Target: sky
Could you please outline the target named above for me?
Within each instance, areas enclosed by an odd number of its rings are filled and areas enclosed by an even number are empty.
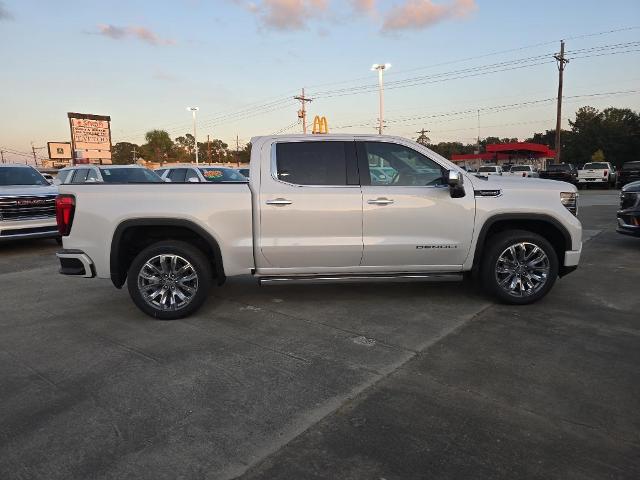
[[[167,0],[162,2],[141,0],[77,1],[0,0],[0,148],[26,153],[51,141],[69,141],[68,112],[111,115],[112,140],[143,143],[144,132],[156,128],[167,130],[173,138],[192,131],[190,106],[198,105],[198,140],[217,137],[235,147],[236,136],[242,145],[254,135],[301,132],[296,113],[300,105],[293,98],[302,88],[313,101],[307,104],[310,122],[315,115],[326,115],[331,133],[375,132],[378,115],[377,78],[372,63],[391,63],[385,74],[385,133],[416,138],[418,129],[428,129],[431,140],[472,142],[479,135],[525,138],[536,132],[554,128],[558,73],[553,54],[559,51],[560,39],[565,39],[569,62],[565,71],[563,126],[582,105],[640,108],[640,1],[636,0],[528,0]],[[24,161],[25,156],[4,153],[9,160]]]

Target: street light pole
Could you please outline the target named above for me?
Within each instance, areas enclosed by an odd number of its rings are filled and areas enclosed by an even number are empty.
[[[198,148],[197,141],[196,120],[196,113],[199,109],[199,107],[195,106],[191,107],[187,107],[187,110],[192,112],[193,122],[193,130],[194,142],[195,154],[196,164],[199,164]]]
[[[384,93],[383,72],[391,67],[391,64],[374,64],[371,69],[373,71],[378,71],[379,91],[379,126],[378,131],[381,136],[383,133],[384,117]]]

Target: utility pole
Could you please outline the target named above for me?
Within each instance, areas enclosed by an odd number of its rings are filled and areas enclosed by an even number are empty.
[[[564,57],[565,47],[565,43],[562,39],[560,53],[553,56],[556,59],[559,73],[558,93],[557,102],[557,115],[555,137],[556,163],[561,163],[561,130],[562,108],[563,84],[563,73],[566,65],[570,61]]]
[[[237,167],[241,166],[240,165],[239,158],[239,137],[240,136],[236,135],[236,159]]]
[[[417,132],[416,133],[420,134],[416,141],[416,142],[426,146],[430,141],[429,137],[425,136],[427,135],[425,134],[430,132],[430,130],[425,130],[423,127],[423,129]]]
[[[211,154],[210,137],[208,133],[207,138],[207,155],[208,163],[211,163]]]
[[[33,155],[35,167],[36,166],[38,165],[37,160],[35,149],[35,148],[32,141],[31,144]]]
[[[477,137],[476,150],[476,154],[479,154],[480,152],[480,109],[478,109],[477,112]]]
[[[301,102],[301,108],[298,112],[298,118],[302,120],[303,128],[303,134],[307,133],[306,110],[306,103],[313,101],[313,99],[305,97],[305,92],[303,87],[302,92],[300,96],[296,96],[293,98]]]
[[[132,152],[132,163],[134,163],[135,164],[137,160],[136,151],[136,146],[134,145]]]
[[[6,163],[5,162],[4,155],[4,151],[2,150],[0,150],[0,156],[2,164]]]

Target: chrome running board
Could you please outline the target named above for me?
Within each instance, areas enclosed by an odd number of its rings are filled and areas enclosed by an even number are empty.
[[[289,276],[267,276],[259,278],[260,285],[271,285],[281,283],[299,283],[314,284],[337,283],[348,283],[397,282],[439,282],[462,281],[463,277],[462,273],[418,273],[414,274],[379,274],[359,275],[355,274],[347,275],[311,275]]]

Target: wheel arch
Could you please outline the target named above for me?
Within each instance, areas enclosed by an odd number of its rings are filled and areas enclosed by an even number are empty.
[[[210,259],[213,272],[219,284],[224,283],[225,277],[223,260],[219,244],[213,236],[203,228],[190,220],[166,218],[137,218],[126,220],[120,223],[115,230],[112,239],[110,253],[110,278],[116,288],[120,288],[124,285],[129,267],[134,257],[146,247],[158,241],[171,239],[187,241],[202,251]]]
[[[481,264],[482,254],[485,249],[487,240],[493,235],[500,232],[513,229],[524,230],[539,234],[548,240],[552,245],[558,257],[560,272],[560,277],[568,272],[564,266],[565,252],[572,249],[572,239],[568,230],[555,218],[549,215],[543,214],[497,214],[488,218],[484,223],[479,233],[475,248],[472,269],[476,272]]]

